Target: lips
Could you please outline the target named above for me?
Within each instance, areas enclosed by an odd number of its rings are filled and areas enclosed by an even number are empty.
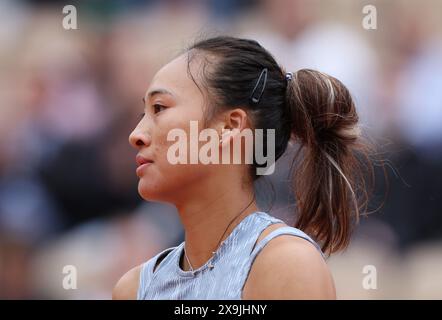
[[[136,162],[138,166],[141,166],[147,163],[153,163],[153,160],[152,160],[141,155],[137,155],[136,158]]]
[[[136,157],[136,162],[138,166],[136,170],[136,172],[137,176],[141,178],[144,174],[145,173],[145,169],[153,164],[153,160],[152,160],[149,158],[142,156],[139,153]]]

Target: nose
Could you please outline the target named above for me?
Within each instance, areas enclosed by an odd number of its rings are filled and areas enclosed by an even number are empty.
[[[149,134],[138,127],[136,127],[129,136],[129,141],[130,145],[136,149],[140,149],[143,147],[149,146],[151,142],[151,138]]]

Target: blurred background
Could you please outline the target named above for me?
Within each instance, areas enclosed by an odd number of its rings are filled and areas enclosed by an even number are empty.
[[[137,192],[134,152],[127,142],[128,136],[136,124],[143,107],[141,101],[152,77],[158,69],[195,40],[219,34],[253,38],[267,48],[287,70],[314,68],[336,77],[348,86],[355,99],[363,127],[379,145],[388,180],[384,178],[380,166],[376,167],[376,186],[370,209],[378,209],[360,221],[348,251],[332,256],[328,261],[334,277],[339,299],[442,299],[442,2],[437,0],[352,0],[150,0],[31,1],[1,0],[0,5],[0,299],[109,299],[114,284],[127,270],[147,260],[159,251],[183,242],[183,231],[174,207],[142,201]],[[286,182],[289,156],[278,160],[276,173],[256,185],[262,209],[289,222],[294,208]],[[65,30],[62,25],[64,5],[76,5],[78,21],[78,30]],[[367,31],[362,25],[364,5],[374,5],[377,11],[377,29]],[[75,266],[77,273],[77,289],[63,289],[64,266]],[[366,266],[375,266],[376,289],[363,288]]]

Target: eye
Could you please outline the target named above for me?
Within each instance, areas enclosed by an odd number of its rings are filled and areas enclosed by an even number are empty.
[[[155,114],[162,111],[162,110],[166,108],[165,106],[158,104],[154,104],[153,107],[154,108],[154,112]]]

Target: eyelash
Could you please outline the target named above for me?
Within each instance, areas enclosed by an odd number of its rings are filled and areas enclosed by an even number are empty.
[[[165,109],[166,107],[160,104],[155,104],[153,105],[154,111],[154,112],[155,114],[159,112],[160,112],[162,111],[155,112],[156,111],[156,107],[159,107]]]
[[[160,104],[155,104],[153,105],[154,111],[155,114],[160,112],[163,110],[156,112],[155,113],[155,108],[158,107],[165,109],[166,107]],[[145,113],[140,113],[140,115],[139,115],[141,119],[145,116]]]

